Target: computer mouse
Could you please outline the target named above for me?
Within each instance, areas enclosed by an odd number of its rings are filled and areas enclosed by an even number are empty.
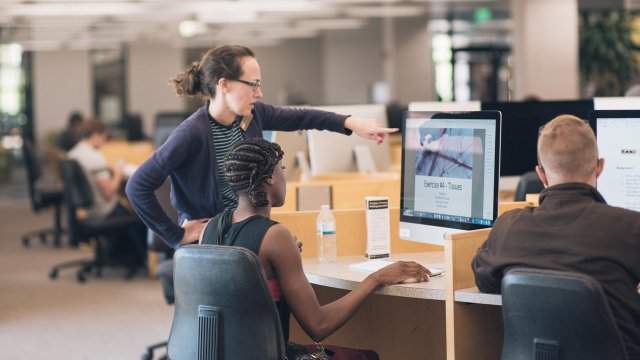
[[[417,278],[414,277],[410,277],[406,279],[401,282],[402,283],[408,284],[409,283],[415,283],[419,282]]]

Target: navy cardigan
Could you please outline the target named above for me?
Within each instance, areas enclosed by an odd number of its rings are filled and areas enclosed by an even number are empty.
[[[157,149],[151,157],[143,163],[127,182],[126,193],[130,202],[143,222],[155,233],[171,246],[177,248],[184,234],[184,229],[178,225],[187,220],[213,217],[224,210],[221,194],[217,189],[216,162],[215,146],[212,139],[208,102],[178,126],[161,147]],[[351,131],[344,128],[344,122],[347,116],[313,109],[276,107],[258,101],[253,108],[253,118],[243,134],[245,138],[262,137],[262,130],[291,131],[309,129],[328,130],[350,135]],[[155,195],[155,190],[163,184],[168,176],[171,180],[171,202],[179,215],[179,224],[175,224],[163,211]]]

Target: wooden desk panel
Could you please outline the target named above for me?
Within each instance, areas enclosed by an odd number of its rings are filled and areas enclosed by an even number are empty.
[[[127,163],[133,164],[137,166],[141,165],[145,160],[153,154],[154,150],[151,142],[145,141],[136,142],[118,141],[111,141],[104,143],[100,150],[106,158],[108,164],[115,165],[119,159],[123,159]]]

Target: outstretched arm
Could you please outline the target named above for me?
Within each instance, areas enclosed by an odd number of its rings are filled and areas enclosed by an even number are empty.
[[[355,133],[359,136],[366,139],[375,140],[379,145],[384,141],[386,134],[397,132],[400,129],[396,128],[387,128],[380,126],[378,122],[374,119],[365,119],[352,116],[348,116],[345,121],[345,128],[349,129]]]
[[[398,262],[369,276],[348,294],[337,300],[321,307],[303,271],[300,253],[293,236],[283,225],[278,224],[271,227],[266,233],[259,252],[260,258],[268,278],[276,277],[283,294],[292,312],[307,334],[315,341],[320,341],[333,333],[354,315],[366,298],[381,286],[397,283],[412,277],[422,281],[428,280],[429,271],[419,264],[412,262]]]

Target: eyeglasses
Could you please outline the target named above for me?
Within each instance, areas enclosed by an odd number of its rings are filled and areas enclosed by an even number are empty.
[[[260,89],[261,87],[261,82],[262,81],[258,80],[254,82],[251,82],[239,79],[230,79],[247,85],[251,87],[252,87],[253,91],[257,91],[259,87]]]

